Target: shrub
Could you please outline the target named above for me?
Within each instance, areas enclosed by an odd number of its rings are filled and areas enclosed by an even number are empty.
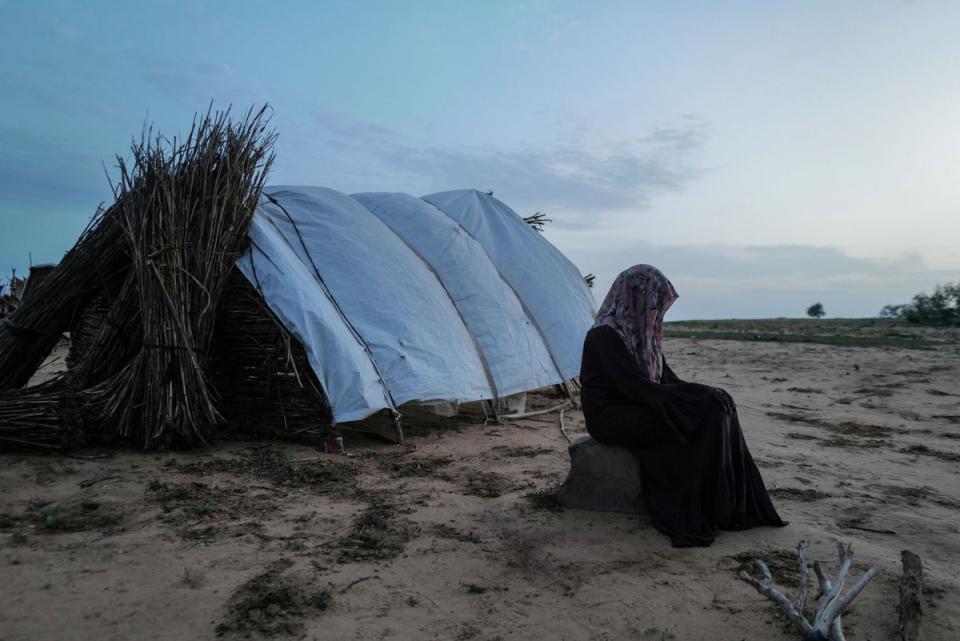
[[[814,318],[821,318],[825,315],[825,311],[823,305],[818,302],[809,307],[806,312],[809,317]]]
[[[938,326],[960,326],[960,283],[937,285],[933,293],[928,295],[925,291],[915,295],[911,303],[903,305],[887,305],[880,312],[880,317],[901,319],[916,324]]]

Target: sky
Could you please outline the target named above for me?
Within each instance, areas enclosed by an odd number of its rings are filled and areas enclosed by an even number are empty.
[[[270,183],[323,185],[346,192],[401,191],[419,195],[456,188],[488,189],[523,216],[543,210],[552,220],[544,233],[585,273],[595,273],[599,299],[619,271],[638,262],[658,265],[681,294],[668,319],[801,316],[812,302],[822,302],[829,316],[875,316],[885,304],[907,302],[914,293],[960,279],[960,3],[949,0],[659,2],[499,1],[135,2],[0,0],[0,279],[33,263],[55,262],[70,248],[101,202],[109,203],[117,160],[147,121],[168,135],[188,130],[195,112],[215,107],[269,104],[279,137]]]

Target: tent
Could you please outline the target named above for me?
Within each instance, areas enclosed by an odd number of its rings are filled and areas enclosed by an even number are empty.
[[[393,193],[345,194],[319,187],[264,187],[276,133],[268,129],[264,107],[233,123],[228,111],[200,115],[186,138],[144,138],[131,148],[131,165],[121,159],[115,203],[99,211],[74,246],[0,326],[0,447],[50,450],[90,442],[118,442],[149,448],[204,444],[226,429],[277,437],[329,437],[333,427],[377,415],[392,417],[395,437],[402,439],[401,406],[482,401],[489,415],[498,413],[512,394],[567,382],[578,374],[582,339],[593,318],[594,302],[580,272],[528,222],[490,194],[465,189],[417,197]],[[53,379],[30,386],[30,380],[65,331],[72,335],[66,370]]]
[[[250,227],[251,246],[236,264],[286,330],[300,342],[337,423],[357,421],[385,408],[395,412],[402,404],[496,400],[516,393],[562,383],[579,375],[581,341],[594,316],[593,296],[576,267],[519,215],[491,195],[474,190],[449,191],[418,198],[402,193],[363,193],[350,196],[325,187],[267,187]]]

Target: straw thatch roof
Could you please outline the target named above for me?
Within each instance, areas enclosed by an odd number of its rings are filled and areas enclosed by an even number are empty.
[[[10,447],[52,448],[81,440],[117,439],[142,447],[204,443],[225,420],[220,407],[221,394],[210,377],[214,331],[236,259],[246,246],[249,225],[273,157],[274,132],[269,129],[265,108],[234,121],[228,112],[210,112],[196,119],[187,137],[167,139],[146,129],[132,147],[130,159],[118,158],[119,180],[114,186],[115,204],[99,212],[61,263],[48,274],[0,327],[0,444]],[[72,366],[63,376],[39,386],[23,388],[64,332],[75,329],[84,335],[82,348],[72,355]]]

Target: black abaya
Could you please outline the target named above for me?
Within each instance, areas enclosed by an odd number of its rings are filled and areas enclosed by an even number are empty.
[[[581,369],[582,403],[588,433],[599,441],[630,448],[639,459],[644,478],[644,495],[655,527],[670,537],[673,545],[679,547],[710,545],[718,530],[739,530],[761,525],[784,526],[771,501],[760,474],[745,443],[733,401],[724,391],[704,385],[681,382],[665,362],[661,384],[643,378],[619,335],[611,327],[599,326],[590,330],[585,339]]]

